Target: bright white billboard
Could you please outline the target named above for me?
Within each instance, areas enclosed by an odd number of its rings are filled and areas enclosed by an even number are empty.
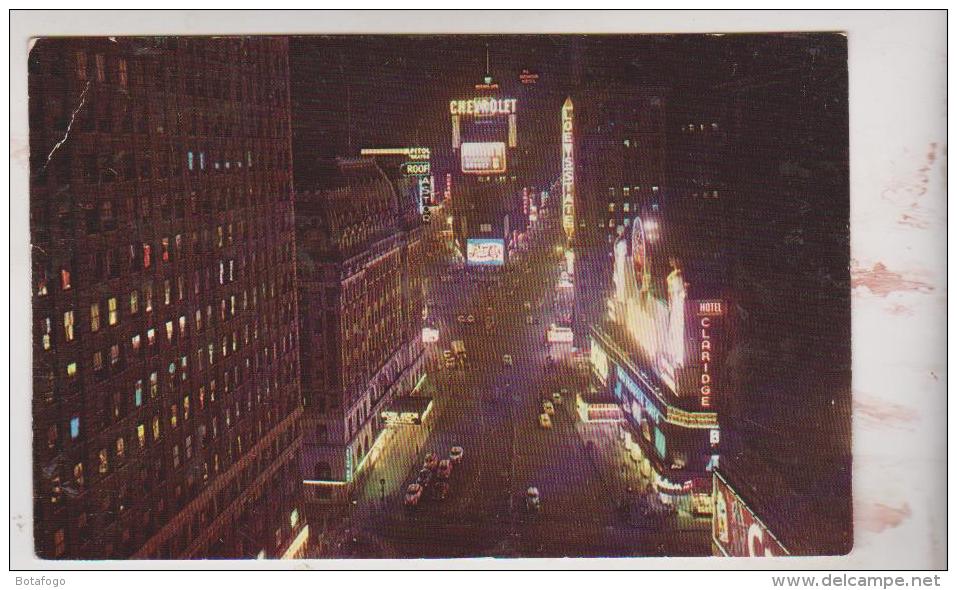
[[[504,240],[498,239],[468,239],[466,244],[467,246],[467,263],[473,265],[504,265]]]
[[[461,144],[461,164],[462,172],[466,174],[501,174],[506,172],[506,146],[504,142],[466,142]]]

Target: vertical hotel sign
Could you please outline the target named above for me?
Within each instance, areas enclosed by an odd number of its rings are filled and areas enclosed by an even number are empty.
[[[718,337],[721,331],[721,321],[725,314],[725,303],[721,300],[697,300],[696,327],[698,331],[695,339],[698,351],[697,384],[701,407],[708,409],[712,408],[715,394],[715,384],[718,365],[717,359],[724,353],[719,348],[722,343]]]
[[[569,96],[563,105],[561,113],[562,121],[562,224],[567,236],[571,238],[574,231],[574,193],[575,189],[574,166],[573,104]]]

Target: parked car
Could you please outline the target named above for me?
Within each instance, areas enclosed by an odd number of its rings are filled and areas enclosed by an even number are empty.
[[[424,461],[423,468],[431,470],[435,469],[439,461],[437,455],[433,452],[429,452],[425,457]]]
[[[419,473],[417,477],[417,483],[423,486],[423,487],[427,487],[432,481],[433,473],[430,469],[423,468]]]
[[[432,499],[439,501],[445,500],[447,498],[449,490],[449,484],[444,481],[440,481],[431,487]]]
[[[413,483],[408,486],[405,494],[404,501],[405,506],[410,507],[418,505],[423,492],[423,487],[417,483]]]
[[[554,406],[551,401],[543,401],[542,408],[544,413],[549,416],[553,416],[555,412]]]
[[[450,477],[452,470],[452,465],[451,461],[447,459],[442,459],[444,460],[439,461],[436,472],[436,475],[441,479],[447,479]]]
[[[502,356],[503,363],[504,365],[509,366],[513,366],[513,360],[511,356],[512,355],[506,354]]]
[[[543,413],[539,415],[539,422],[541,427],[547,429],[552,428],[552,422],[550,417],[547,413]]]
[[[453,446],[450,450],[449,457],[450,461],[454,464],[460,463],[462,460],[464,455],[464,451],[463,447],[459,446]]]
[[[561,393],[559,392],[554,392],[552,395],[552,402],[556,405],[562,405],[563,403],[563,398]]]

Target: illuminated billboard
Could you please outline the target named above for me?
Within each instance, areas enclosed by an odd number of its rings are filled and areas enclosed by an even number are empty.
[[[507,115],[517,113],[517,99],[511,98],[505,98],[483,97],[465,100],[456,100],[450,101],[450,114],[464,116],[486,116]]]
[[[784,547],[719,474],[715,472],[713,480],[713,498],[714,508],[712,526],[712,539],[724,556],[737,557],[768,557],[788,555],[790,553]]]
[[[562,145],[562,224],[567,236],[571,238],[574,231],[574,195],[575,189],[574,166],[573,106],[571,99],[569,96],[561,109],[562,129],[561,141]]]
[[[474,238],[467,240],[466,244],[467,248],[467,263],[471,265],[504,265],[504,240],[500,239],[482,239]]]
[[[506,147],[504,142],[470,142],[461,144],[461,160],[462,172],[466,174],[502,174],[506,172]]]

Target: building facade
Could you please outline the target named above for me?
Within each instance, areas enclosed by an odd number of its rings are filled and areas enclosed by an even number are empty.
[[[29,63],[31,171],[30,202],[33,249],[35,539],[38,556],[61,559],[263,557],[293,556],[303,547],[309,531],[302,513],[298,456],[302,442],[291,164],[287,47],[283,38],[199,39],[185,38],[43,39],[32,50]]]
[[[414,194],[398,188],[373,160],[339,160],[338,187],[297,193],[298,262],[303,342],[302,355],[306,442],[302,458],[307,501],[315,508],[323,503],[345,501],[364,473],[364,465],[376,459],[384,429],[380,414],[392,399],[410,393],[423,377],[422,314],[422,253],[421,220]]]

